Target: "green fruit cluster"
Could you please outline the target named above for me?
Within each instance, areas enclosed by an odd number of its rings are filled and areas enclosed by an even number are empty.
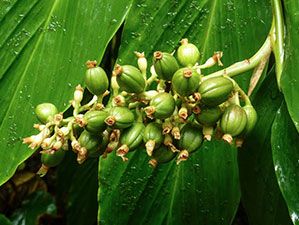
[[[138,67],[131,65],[116,65],[111,76],[110,91],[108,91],[109,83],[108,77],[104,69],[97,66],[97,61],[87,61],[87,70],[84,77],[85,85],[85,91],[79,84],[76,88],[72,102],[73,114],[67,117],[65,113],[58,113],[57,107],[50,103],[43,103],[37,106],[35,112],[41,124],[37,124],[33,127],[39,130],[39,134],[24,138],[24,142],[32,149],[40,148],[42,155],[41,159],[42,163],[41,174],[45,174],[45,168],[53,167],[62,162],[66,151],[71,149],[77,156],[77,162],[82,163],[89,157],[105,157],[113,152],[124,161],[128,161],[131,151],[142,151],[150,157],[149,164],[154,167],[161,163],[166,163],[176,158],[177,163],[187,160],[193,152],[199,150],[204,140],[210,141],[214,138],[221,138],[233,145],[235,138],[242,139],[253,129],[257,119],[257,115],[248,97],[233,79],[224,75],[216,76],[203,75],[201,69],[217,64],[216,57],[211,57],[204,66],[199,65],[200,55],[199,50],[194,44],[188,43],[188,39],[183,39],[175,54],[159,51],[154,52],[151,69],[147,69],[147,61],[143,53],[135,53],[138,57]]]

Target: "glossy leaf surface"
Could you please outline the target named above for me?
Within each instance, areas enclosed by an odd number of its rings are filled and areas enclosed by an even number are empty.
[[[82,0],[74,1],[69,0],[65,1],[21,0],[17,1],[1,1],[0,20],[1,18],[0,57],[1,62],[0,71],[0,92],[1,96],[0,123],[0,138],[1,142],[0,153],[0,186],[12,175],[19,164],[30,156],[33,152],[21,143],[23,138],[32,134],[32,124],[37,122],[32,112],[37,104],[44,102],[53,102],[57,107],[62,112],[72,97],[74,88],[78,83],[82,83],[85,66],[85,62],[90,59],[96,59],[100,62],[109,41],[121,24],[132,2],[123,0],[115,2],[94,0],[87,2]]]
[[[299,148],[298,144],[299,140],[299,136],[293,123],[290,117],[285,103],[283,103],[276,115],[276,117],[272,127],[272,132],[271,141],[273,154],[273,158],[275,170],[277,178],[279,185],[289,209],[289,212],[291,219],[295,225],[299,224],[299,188],[298,190],[299,182],[298,176],[299,172]]]
[[[253,101],[253,105],[257,111],[258,119],[256,126],[249,136],[245,140],[245,142],[238,155],[240,172],[241,191],[242,195],[242,201],[248,217],[249,223],[252,225],[283,225],[292,224],[288,215],[287,207],[281,193],[276,179],[272,157],[271,142],[271,127],[275,117],[275,114],[281,104],[283,97],[279,92],[276,83],[274,69],[268,75],[260,89],[256,94]]]
[[[220,142],[211,142],[191,156],[190,160],[176,167],[173,162],[153,171],[147,167],[148,159],[142,148],[129,155],[129,162],[125,164],[112,154],[100,162],[99,220],[101,224],[187,224],[213,224],[229,224],[233,218],[239,201],[238,174],[236,156],[236,150]],[[146,1],[138,1],[134,3],[125,25],[122,37],[122,42],[118,63],[123,64],[137,64],[133,51],[145,52],[150,64],[152,53],[157,50],[172,52],[176,48],[183,37],[198,46],[202,54],[201,63],[213,55],[214,51],[220,50],[224,51],[223,61],[226,66],[249,57],[254,54],[264,41],[270,28],[271,14],[271,8],[267,1],[259,2],[249,1],[239,4],[229,1],[171,1],[165,0],[160,2]],[[249,74],[238,78],[241,85],[247,89]],[[202,72],[207,74],[212,70]],[[221,69],[216,66],[213,70]],[[251,30],[254,25],[256,31]],[[260,35],[256,36],[257,29]],[[110,215],[119,215],[114,217]]]
[[[281,85],[287,105],[288,110],[298,132],[299,132],[299,97],[298,87],[299,85],[299,63],[298,65],[299,59],[299,52],[298,48],[299,42],[299,32],[298,28],[299,24],[299,13],[298,15],[299,7],[299,1],[284,1],[285,13],[286,30],[285,51],[285,60],[284,67],[281,79]]]

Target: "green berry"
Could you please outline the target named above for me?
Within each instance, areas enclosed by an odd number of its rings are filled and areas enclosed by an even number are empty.
[[[161,146],[153,151],[152,158],[149,162],[150,165],[155,168],[158,164],[165,163],[169,162],[170,161],[175,157],[176,153],[175,153],[168,148],[164,145],[161,145]]]
[[[130,127],[124,130],[122,134],[120,139],[120,143],[123,145],[127,145],[130,150],[134,150],[136,148],[142,143],[143,137],[143,132],[145,128],[144,124],[140,122],[136,122],[138,123],[135,123]]]
[[[109,115],[109,113],[105,111],[89,111],[85,113],[84,118],[87,124],[85,127],[86,130],[92,133],[98,134],[104,131],[105,130],[107,125],[106,126],[105,120]]]
[[[109,126],[113,126],[114,128],[121,129],[127,128],[131,126],[134,122],[135,118],[134,119],[134,115],[128,108],[124,107],[112,107],[109,112],[109,116],[106,118],[105,123]]]
[[[181,42],[181,46],[178,48],[177,53],[177,57],[181,65],[186,66],[194,66],[197,61],[198,63],[198,61],[200,57],[200,53],[198,49],[194,44],[188,43],[188,39],[182,39]]]
[[[181,136],[179,140],[179,148],[182,150],[186,150],[190,153],[196,151],[201,146],[203,139],[201,130],[198,126],[190,124],[187,124],[181,129],[180,134]]]
[[[102,140],[101,136],[91,133],[86,130],[84,130],[80,135],[78,139],[78,141],[81,147],[85,148],[87,150],[87,154],[90,155],[95,154],[104,149],[100,149],[101,146],[100,145]]]
[[[200,79],[200,75],[194,70],[190,68],[183,68],[178,70],[177,70],[173,76],[172,81],[172,88],[181,96],[188,96],[196,92],[199,86]]]
[[[169,117],[173,114],[175,107],[175,103],[174,99],[171,94],[164,92],[163,92],[156,95],[152,98],[150,102],[150,106],[149,106],[145,108],[145,112],[146,112],[148,117],[153,117],[159,119],[164,119]]]
[[[179,68],[179,66],[174,56],[168,53],[164,52],[156,51],[155,53],[154,51],[153,63],[155,70],[157,74],[160,78],[164,80],[171,81],[174,74]]]
[[[222,114],[222,112],[219,106],[215,106],[217,107],[204,107],[200,108],[200,112],[195,116],[196,120],[201,124],[205,126],[214,126],[220,118]]]
[[[35,113],[37,117],[41,123],[45,124],[53,119],[56,114],[58,114],[58,110],[57,110],[56,106],[50,103],[44,103],[37,105],[35,109]]]
[[[101,95],[108,89],[109,85],[109,83],[108,78],[106,73],[101,67],[97,67],[96,65],[96,61],[88,61],[87,64],[88,68],[85,74],[84,80],[87,88],[93,95]]]
[[[243,133],[246,134],[250,133],[254,128],[257,121],[257,115],[256,111],[252,105],[247,105],[243,107],[243,109],[245,112],[247,117],[247,121],[246,126]]]
[[[224,112],[224,113],[221,119],[220,126],[224,134],[224,139],[228,141],[229,142],[231,142],[232,137],[234,137],[242,133],[242,132],[245,128],[247,123],[247,118],[246,113],[244,109],[238,105],[230,105]]]
[[[163,141],[164,140],[163,133],[162,125],[155,122],[153,122],[146,125],[143,136],[143,140],[145,144],[147,153],[150,157],[152,154],[153,150],[159,147]]]
[[[143,92],[145,88],[145,81],[143,76],[139,69],[133,66],[129,65],[122,65],[124,66],[117,65],[113,73],[116,77],[117,82],[120,88],[120,90],[125,91],[129,93],[136,93],[138,94]]]
[[[60,164],[64,158],[65,154],[65,151],[63,149],[59,149],[52,154],[44,153],[42,154],[41,159],[42,164],[48,167],[54,167]]]
[[[201,102],[206,105],[212,107],[216,106],[226,101],[231,93],[234,87],[232,81],[227,78],[223,77],[217,77],[215,78],[211,78],[204,81],[199,85],[199,89],[198,89],[201,96]]]

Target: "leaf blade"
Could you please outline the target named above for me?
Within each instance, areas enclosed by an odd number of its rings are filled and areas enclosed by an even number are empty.
[[[1,110],[1,114],[3,119],[0,128],[0,135],[2,144],[0,148],[0,167],[1,171],[0,181],[0,185],[4,183],[14,172],[17,166],[31,155],[33,151],[29,150],[21,142],[22,137],[28,136],[32,132],[31,127],[35,120],[34,115],[27,113],[33,111],[34,106],[42,102],[52,102],[62,111],[67,104],[72,95],[74,85],[81,82],[84,74],[84,63],[89,59],[94,59],[101,60],[105,49],[109,41],[121,24],[125,17],[132,2],[123,0],[116,3],[111,3],[103,0],[102,4],[95,0],[86,5],[85,1],[79,1],[39,1],[42,2],[48,2],[46,6],[49,13],[44,18],[43,30],[38,32],[32,40],[28,42],[31,46],[24,45],[23,53],[13,61],[19,63],[20,74],[12,67],[7,70],[0,83],[0,91],[1,95],[5,96],[4,100],[5,105]],[[101,29],[90,29],[96,23],[101,23]],[[113,9],[117,14],[110,14],[105,12]],[[103,28],[106,32],[102,33]],[[12,20],[15,18],[7,18]],[[33,52],[28,52],[28,49]]]
[[[287,207],[279,188],[276,178],[273,164],[271,146],[271,127],[275,118],[275,114],[279,107],[284,97],[279,93],[275,79],[275,71],[272,69],[267,76],[254,98],[253,103],[258,115],[258,120],[254,129],[246,139],[244,145],[239,153],[239,160],[240,178],[242,197],[242,203],[246,211],[248,218],[250,224],[259,225],[278,225],[291,224],[288,214]]]
[[[284,1],[285,13],[286,34],[285,45],[285,57],[284,66],[281,78],[281,86],[287,105],[290,115],[295,125],[298,132],[299,132],[299,117],[298,113],[299,109],[298,98],[299,100],[298,87],[299,83],[298,74],[298,65],[299,55],[297,47],[299,43],[298,31],[297,28],[299,24],[299,16],[297,13],[299,9],[299,3],[296,1]]]
[[[272,128],[271,144],[272,144],[273,159],[275,168],[275,172],[277,177],[278,183],[288,207],[290,216],[294,225],[299,224],[299,203],[298,205],[299,194],[298,187],[299,183],[298,179],[299,169],[299,157],[298,144],[299,136],[293,123],[289,115],[285,102],[283,103],[277,112]]]

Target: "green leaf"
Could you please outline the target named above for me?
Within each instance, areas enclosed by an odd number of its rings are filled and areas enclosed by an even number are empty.
[[[32,125],[36,120],[32,112],[36,105],[43,102],[53,102],[61,112],[69,103],[76,84],[81,83],[85,69],[84,63],[90,59],[96,59],[100,62],[107,44],[121,24],[127,14],[131,1],[122,0],[115,2],[93,0],[88,2],[82,0],[74,1],[64,1],[20,0],[18,1],[3,1],[0,14],[2,19],[0,29],[2,33],[0,40],[0,57],[1,63],[0,76],[1,80],[0,85],[1,105],[0,118],[3,118],[0,124],[0,138],[1,142],[0,153],[0,185],[10,178],[19,164],[29,157],[33,152],[21,143],[23,138],[32,134]]]
[[[299,132],[299,113],[298,115],[299,107],[299,94],[298,90],[299,82],[299,73],[298,75],[299,65],[298,63],[299,59],[299,51],[297,47],[299,44],[298,25],[299,27],[299,14],[297,13],[299,9],[299,1],[284,1],[286,30],[285,51],[285,61],[282,75],[281,80],[281,85],[287,105],[288,110],[298,132]]]
[[[38,224],[39,217],[44,214],[55,215],[57,210],[56,207],[54,199],[49,193],[41,191],[39,191],[34,193],[29,197],[22,202],[21,208],[20,208],[14,212],[11,218],[12,222],[13,225],[20,225],[27,224],[29,225]]]
[[[64,204],[66,208],[66,216],[67,224],[72,225],[94,225],[97,220],[97,212],[98,208],[97,203],[97,198],[98,182],[97,178],[98,168],[98,160],[95,158],[88,159],[86,162],[79,166],[76,160],[76,156],[71,151],[69,155],[68,153],[63,163],[59,165],[57,172],[57,183],[56,192],[57,200],[60,204]]]
[[[142,148],[129,155],[129,163],[123,163],[120,158],[111,153],[108,158],[101,160],[100,171],[100,187],[99,191],[100,207],[99,215],[101,224],[182,224],[230,224],[239,202],[239,198],[238,171],[236,161],[236,149],[231,147],[222,141],[214,141],[212,142],[206,142],[196,153],[192,154],[189,160],[177,166],[174,161],[160,166],[154,170],[148,166],[149,158]],[[116,217],[111,217],[111,215],[119,215]]]
[[[12,225],[11,221],[4,215],[2,214],[0,214],[0,224],[3,225]]]
[[[258,92],[256,93],[253,105],[257,111],[258,119],[256,126],[249,136],[245,140],[243,147],[239,152],[239,159],[240,177],[242,198],[242,202],[245,208],[249,221],[251,225],[283,225],[292,224],[289,218],[287,208],[281,193],[276,179],[272,157],[271,144],[271,127],[275,117],[276,112],[280,106],[283,98],[281,94],[279,93],[275,79],[275,71],[272,69],[268,76],[264,81]]]
[[[137,150],[129,156],[129,162],[125,164],[112,155],[100,161],[99,218],[100,224],[230,224],[237,208],[239,196],[237,164],[235,150],[221,142],[206,143],[204,147],[195,154],[191,155],[191,159],[178,167],[172,164],[164,165],[153,171],[146,166],[148,160],[143,151]],[[157,50],[172,52],[178,46],[180,39],[185,38],[197,45],[202,54],[201,63],[213,55],[214,51],[220,50],[224,52],[223,62],[226,67],[234,62],[248,58],[256,52],[267,37],[271,21],[271,7],[268,2],[245,1],[240,4],[230,1],[213,0],[189,1],[135,1],[129,14],[124,28],[118,63],[123,64],[137,64],[133,51],[145,52],[149,64],[151,63],[152,53]],[[243,87],[247,88],[249,78],[249,73],[237,79]],[[210,71],[202,71],[207,75]],[[255,32],[260,33],[258,37]],[[215,66],[214,70],[220,68]]]
[[[278,183],[288,207],[290,216],[293,222],[293,224],[298,225],[299,223],[299,188],[298,190],[299,182],[298,176],[299,172],[299,148],[298,143],[299,139],[299,135],[289,115],[285,101],[277,112],[272,128],[272,134],[271,139],[273,155],[273,159]]]

